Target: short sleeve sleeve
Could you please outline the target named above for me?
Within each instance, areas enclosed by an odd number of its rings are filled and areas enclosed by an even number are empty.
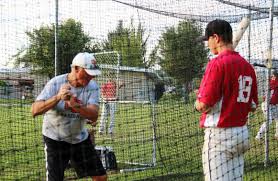
[[[200,87],[198,96],[198,100],[209,106],[212,106],[221,99],[222,94],[223,78],[224,77],[223,72],[220,65],[216,62],[218,61],[211,61],[207,66],[203,79],[202,79]]]
[[[86,103],[90,104],[99,105],[99,99],[100,91],[98,86],[95,87],[89,90],[89,93],[88,102]]]
[[[36,101],[44,101],[49,99],[56,95],[57,95],[58,92],[60,88],[61,84],[58,83],[53,80],[50,80],[43,89],[36,99]],[[65,103],[62,99],[60,102],[59,100],[59,103],[55,106],[57,110],[64,110],[65,108]]]
[[[47,100],[55,95],[56,95],[56,91],[54,90],[57,90],[57,86],[59,86],[52,81],[49,81],[45,86],[39,95],[37,96],[36,101],[38,101]]]

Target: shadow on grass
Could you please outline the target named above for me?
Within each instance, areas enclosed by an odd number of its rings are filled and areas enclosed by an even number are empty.
[[[248,166],[246,163],[245,166],[245,172],[248,172],[253,171],[251,172],[258,171],[266,170],[277,169],[278,167],[278,160],[270,160],[267,165],[268,166],[265,166],[263,161],[254,163],[252,164],[249,163]]]
[[[201,172],[197,172],[193,173],[194,172],[190,173],[181,173],[171,174],[160,176],[155,176],[144,179],[136,180],[137,181],[175,181],[185,181],[183,180],[190,181],[202,181],[203,179],[203,173]]]

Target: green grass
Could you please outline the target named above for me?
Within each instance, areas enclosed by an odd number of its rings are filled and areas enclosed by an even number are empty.
[[[118,171],[109,171],[109,180],[186,180],[188,181],[203,180],[201,158],[201,152],[203,141],[203,130],[199,128],[199,114],[193,110],[193,104],[185,104],[181,101],[171,99],[167,99],[158,103],[155,108],[148,104],[121,104],[117,106],[116,123],[116,132],[113,140],[106,136],[100,136],[96,134],[96,145],[112,146],[117,158],[119,169]],[[0,106],[0,117],[0,180],[44,180],[45,176],[45,168],[41,129],[42,122],[41,118],[33,119],[30,113],[30,107],[19,103],[15,99],[10,106]],[[270,128],[270,162],[268,167],[264,167],[264,142],[256,142],[254,138],[263,120],[261,111],[257,111],[256,113],[250,116],[249,126],[251,147],[245,156],[245,173],[244,180],[248,181],[251,180],[278,180],[278,165],[277,160],[278,146],[277,140],[273,140],[274,128],[274,123]],[[130,162],[143,164],[152,163],[153,129],[156,133],[156,166],[140,171],[119,173],[120,169],[141,168],[144,166],[127,164]],[[70,178],[74,177],[74,172],[70,169],[66,171],[66,178]],[[8,104],[6,100],[1,100],[0,102]],[[153,117],[156,118],[153,125]]]

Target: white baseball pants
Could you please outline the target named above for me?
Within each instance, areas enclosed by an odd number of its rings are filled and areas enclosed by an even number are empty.
[[[110,123],[108,131],[109,134],[112,134],[115,126],[115,118],[116,106],[116,102],[112,102],[114,101],[110,102],[105,102],[102,107],[102,110],[100,122],[99,132],[102,133],[106,130],[106,124],[108,117],[108,112],[110,116]]]
[[[206,128],[205,131],[204,142],[202,154],[203,170],[205,178],[205,181],[243,181],[244,159],[244,153],[249,149],[248,130],[246,125],[242,127],[224,128]]]

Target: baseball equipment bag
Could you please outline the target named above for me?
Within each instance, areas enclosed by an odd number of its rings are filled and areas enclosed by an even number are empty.
[[[107,170],[117,170],[117,162],[115,154],[112,149],[111,147],[107,146],[95,146],[96,151],[99,153],[101,161],[102,161],[103,167]]]

